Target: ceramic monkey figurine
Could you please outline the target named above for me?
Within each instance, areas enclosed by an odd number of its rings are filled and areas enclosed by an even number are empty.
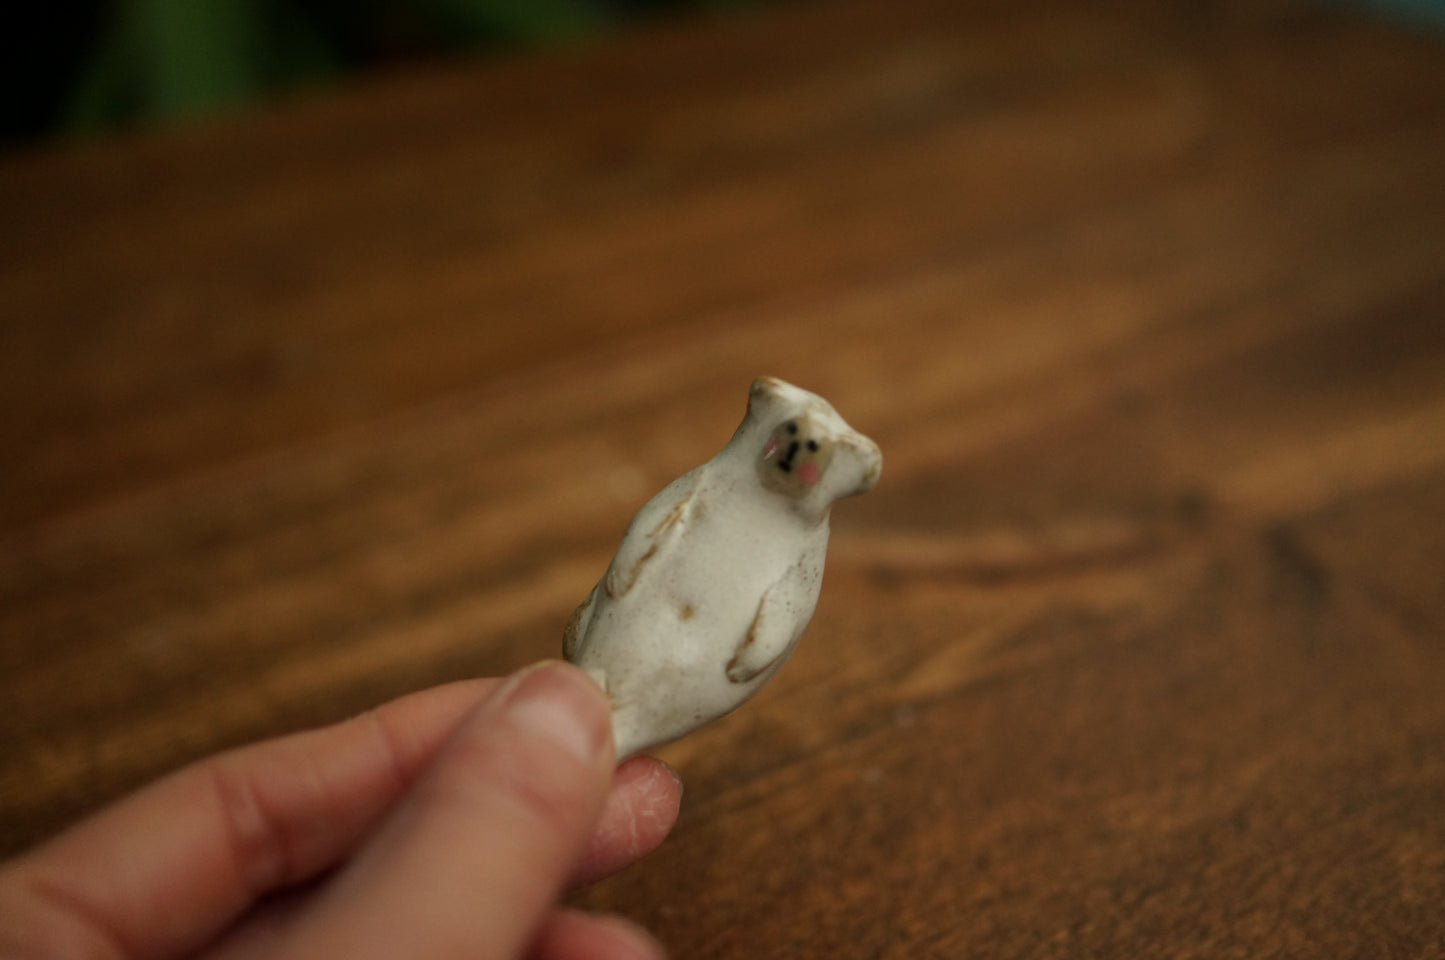
[[[636,514],[604,576],[570,618],[564,633],[564,657],[589,672],[609,694],[618,760],[675,739],[737,707],[770,680],[791,653],[814,611],[821,584],[833,502],[871,489],[879,477],[882,460],[877,444],[851,428],[823,398],[774,378],[760,378],[751,386],[747,413],[731,440],[715,457],[669,484]]]

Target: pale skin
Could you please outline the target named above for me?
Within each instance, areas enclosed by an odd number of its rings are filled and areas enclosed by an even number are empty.
[[[607,702],[597,685],[570,664],[546,663],[501,680],[465,681],[414,694],[344,723],[231,751],[193,765],[131,795],[0,868],[0,957],[4,960],[156,960],[177,957],[238,958],[336,957],[495,960],[646,960],[663,955],[648,933],[625,921],[557,906],[561,893],[621,869],[659,844],[675,822],[682,789],[672,773],[655,760],[639,756],[615,770]]]

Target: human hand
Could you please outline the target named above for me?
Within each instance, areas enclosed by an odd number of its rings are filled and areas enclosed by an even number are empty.
[[[559,893],[620,869],[660,843],[674,823],[682,790],[665,766],[648,758],[633,759],[616,770],[606,698],[585,674],[565,663],[545,663],[502,680],[464,681],[405,697],[347,722],[234,750],[190,766],[122,800],[0,869],[0,957],[153,960],[172,957],[451,958],[607,958],[641,960],[662,955],[654,940],[629,922],[557,907]]]

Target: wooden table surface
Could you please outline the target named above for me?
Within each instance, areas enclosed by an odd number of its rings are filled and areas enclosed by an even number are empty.
[[[867,0],[660,26],[557,53],[399,74],[206,127],[26,152],[0,160],[0,849],[12,853],[130,787],[217,748],[342,717],[409,690],[557,655],[563,622],[599,575],[639,503],[729,438],[754,375],[772,373],[821,392],[886,452],[877,490],[839,505],[822,601],[797,654],[773,684],[735,714],[663,751],[689,786],[678,828],[658,853],[576,900],[636,918],[685,958],[1445,957],[1445,39],[1299,3],[972,4]]]

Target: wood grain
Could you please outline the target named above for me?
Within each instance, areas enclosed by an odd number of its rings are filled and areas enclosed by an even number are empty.
[[[1445,956],[1445,42],[1306,4],[991,4],[866,0],[668,26],[559,54],[388,78],[225,124],[0,159],[0,851],[14,851],[157,773],[223,746],[347,715],[407,690],[555,655],[568,613],[600,574],[635,507],[730,436],[753,376],[769,372],[820,391],[885,449],[877,490],[838,507],[827,581],[814,623],[788,668],[746,708],[663,752],[689,783],[682,823],[658,854],[578,898],[638,918],[684,957]]]

